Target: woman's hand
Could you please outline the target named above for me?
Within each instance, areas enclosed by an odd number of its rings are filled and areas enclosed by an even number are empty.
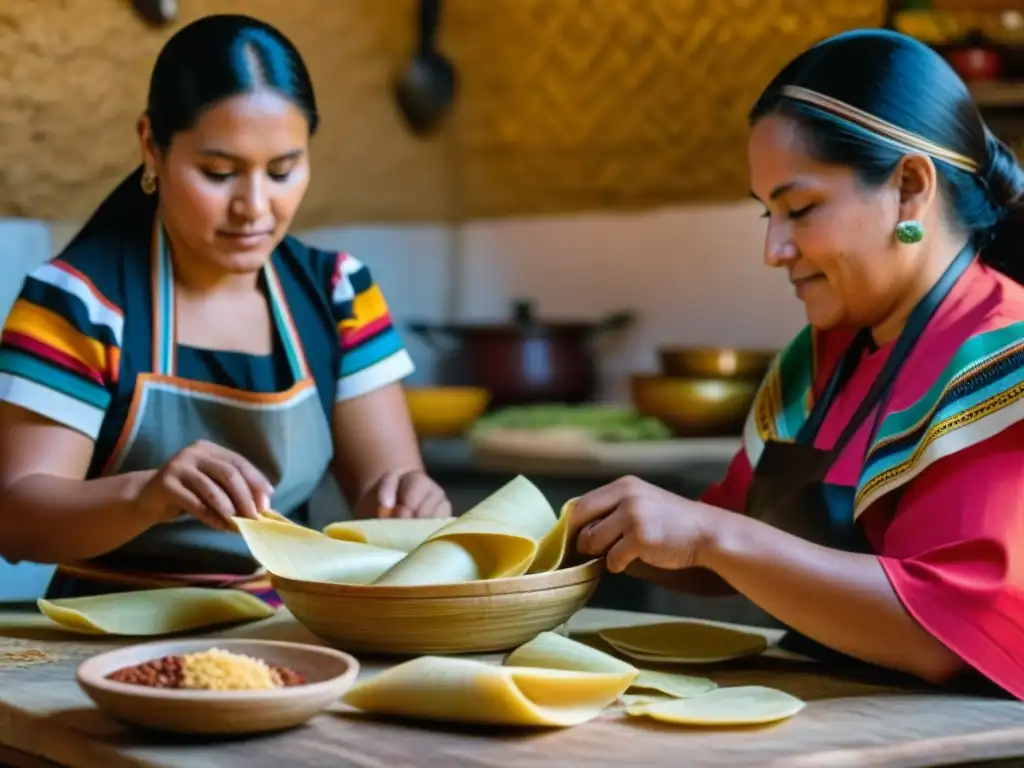
[[[443,518],[452,516],[452,507],[443,489],[422,470],[414,470],[406,472],[387,472],[363,495],[353,512],[355,519],[380,518]]]
[[[198,441],[180,451],[158,471],[147,473],[149,477],[135,497],[135,504],[142,514],[158,522],[166,522],[185,512],[218,530],[234,530],[231,521],[233,517],[258,518],[260,510],[267,508],[274,490],[267,478],[247,460],[234,452],[207,441]]]
[[[570,537],[576,534],[577,550],[584,555],[605,558],[609,572],[621,573],[636,559],[654,568],[671,571],[702,566],[702,552],[712,539],[716,509],[677,496],[634,477],[625,477],[580,497],[571,508]]]

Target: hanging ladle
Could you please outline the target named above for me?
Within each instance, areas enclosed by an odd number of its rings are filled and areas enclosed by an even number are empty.
[[[398,106],[407,124],[416,135],[423,136],[432,133],[445,116],[454,100],[456,85],[455,71],[449,60],[435,48],[435,38],[441,11],[441,0],[420,0],[419,6],[418,51],[396,80],[395,89]]]

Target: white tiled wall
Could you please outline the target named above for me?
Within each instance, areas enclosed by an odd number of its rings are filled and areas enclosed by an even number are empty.
[[[533,298],[542,316],[595,319],[624,308],[638,312],[640,322],[627,335],[601,347],[603,394],[608,400],[625,397],[625,373],[654,367],[657,345],[675,343],[779,346],[792,336],[802,323],[802,311],[782,274],[764,267],[762,260],[764,227],[756,204],[741,204],[678,208],[631,215],[598,214],[570,217],[473,222],[454,234],[444,226],[338,227],[297,233],[312,246],[349,251],[369,265],[384,290],[398,324],[412,320],[443,321],[451,309],[463,320],[491,320],[506,317],[514,298]],[[58,251],[73,237],[78,224],[0,221],[0,318],[6,313],[26,270]],[[15,594],[35,596],[48,570],[22,566],[13,570],[0,563],[0,602]],[[419,366],[415,382],[431,382],[435,372],[432,351],[408,336],[409,347]],[[331,509],[341,502],[329,487],[321,495],[321,505]],[[456,236],[461,247],[455,257]]]

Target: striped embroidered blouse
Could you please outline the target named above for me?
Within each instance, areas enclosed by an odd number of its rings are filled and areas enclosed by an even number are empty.
[[[0,400],[17,405],[91,437],[97,443],[89,477],[96,476],[108,457],[126,419],[137,376],[152,368],[152,335],[151,270],[148,249],[117,244],[99,248],[83,242],[29,273],[6,321],[0,341]],[[272,258],[328,418],[335,402],[353,398],[407,377],[415,368],[394,325],[384,296],[367,267],[352,255],[314,249],[289,236],[275,252]],[[282,392],[292,385],[290,370],[277,340],[269,357],[178,346],[178,377],[258,392]]]
[[[120,375],[124,314],[120,308],[105,298],[88,277],[67,262],[54,260],[39,267],[26,277],[21,291],[10,311],[0,341],[0,399],[33,411],[93,437],[97,435],[110,402],[112,388]]]

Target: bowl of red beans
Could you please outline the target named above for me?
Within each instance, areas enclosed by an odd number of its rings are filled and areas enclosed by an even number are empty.
[[[339,700],[356,681],[360,663],[348,653],[321,646],[279,641],[205,639],[201,640],[173,640],[141,644],[102,653],[79,664],[76,675],[79,686],[107,716],[127,725],[164,732],[217,736],[261,733],[297,727]]]

